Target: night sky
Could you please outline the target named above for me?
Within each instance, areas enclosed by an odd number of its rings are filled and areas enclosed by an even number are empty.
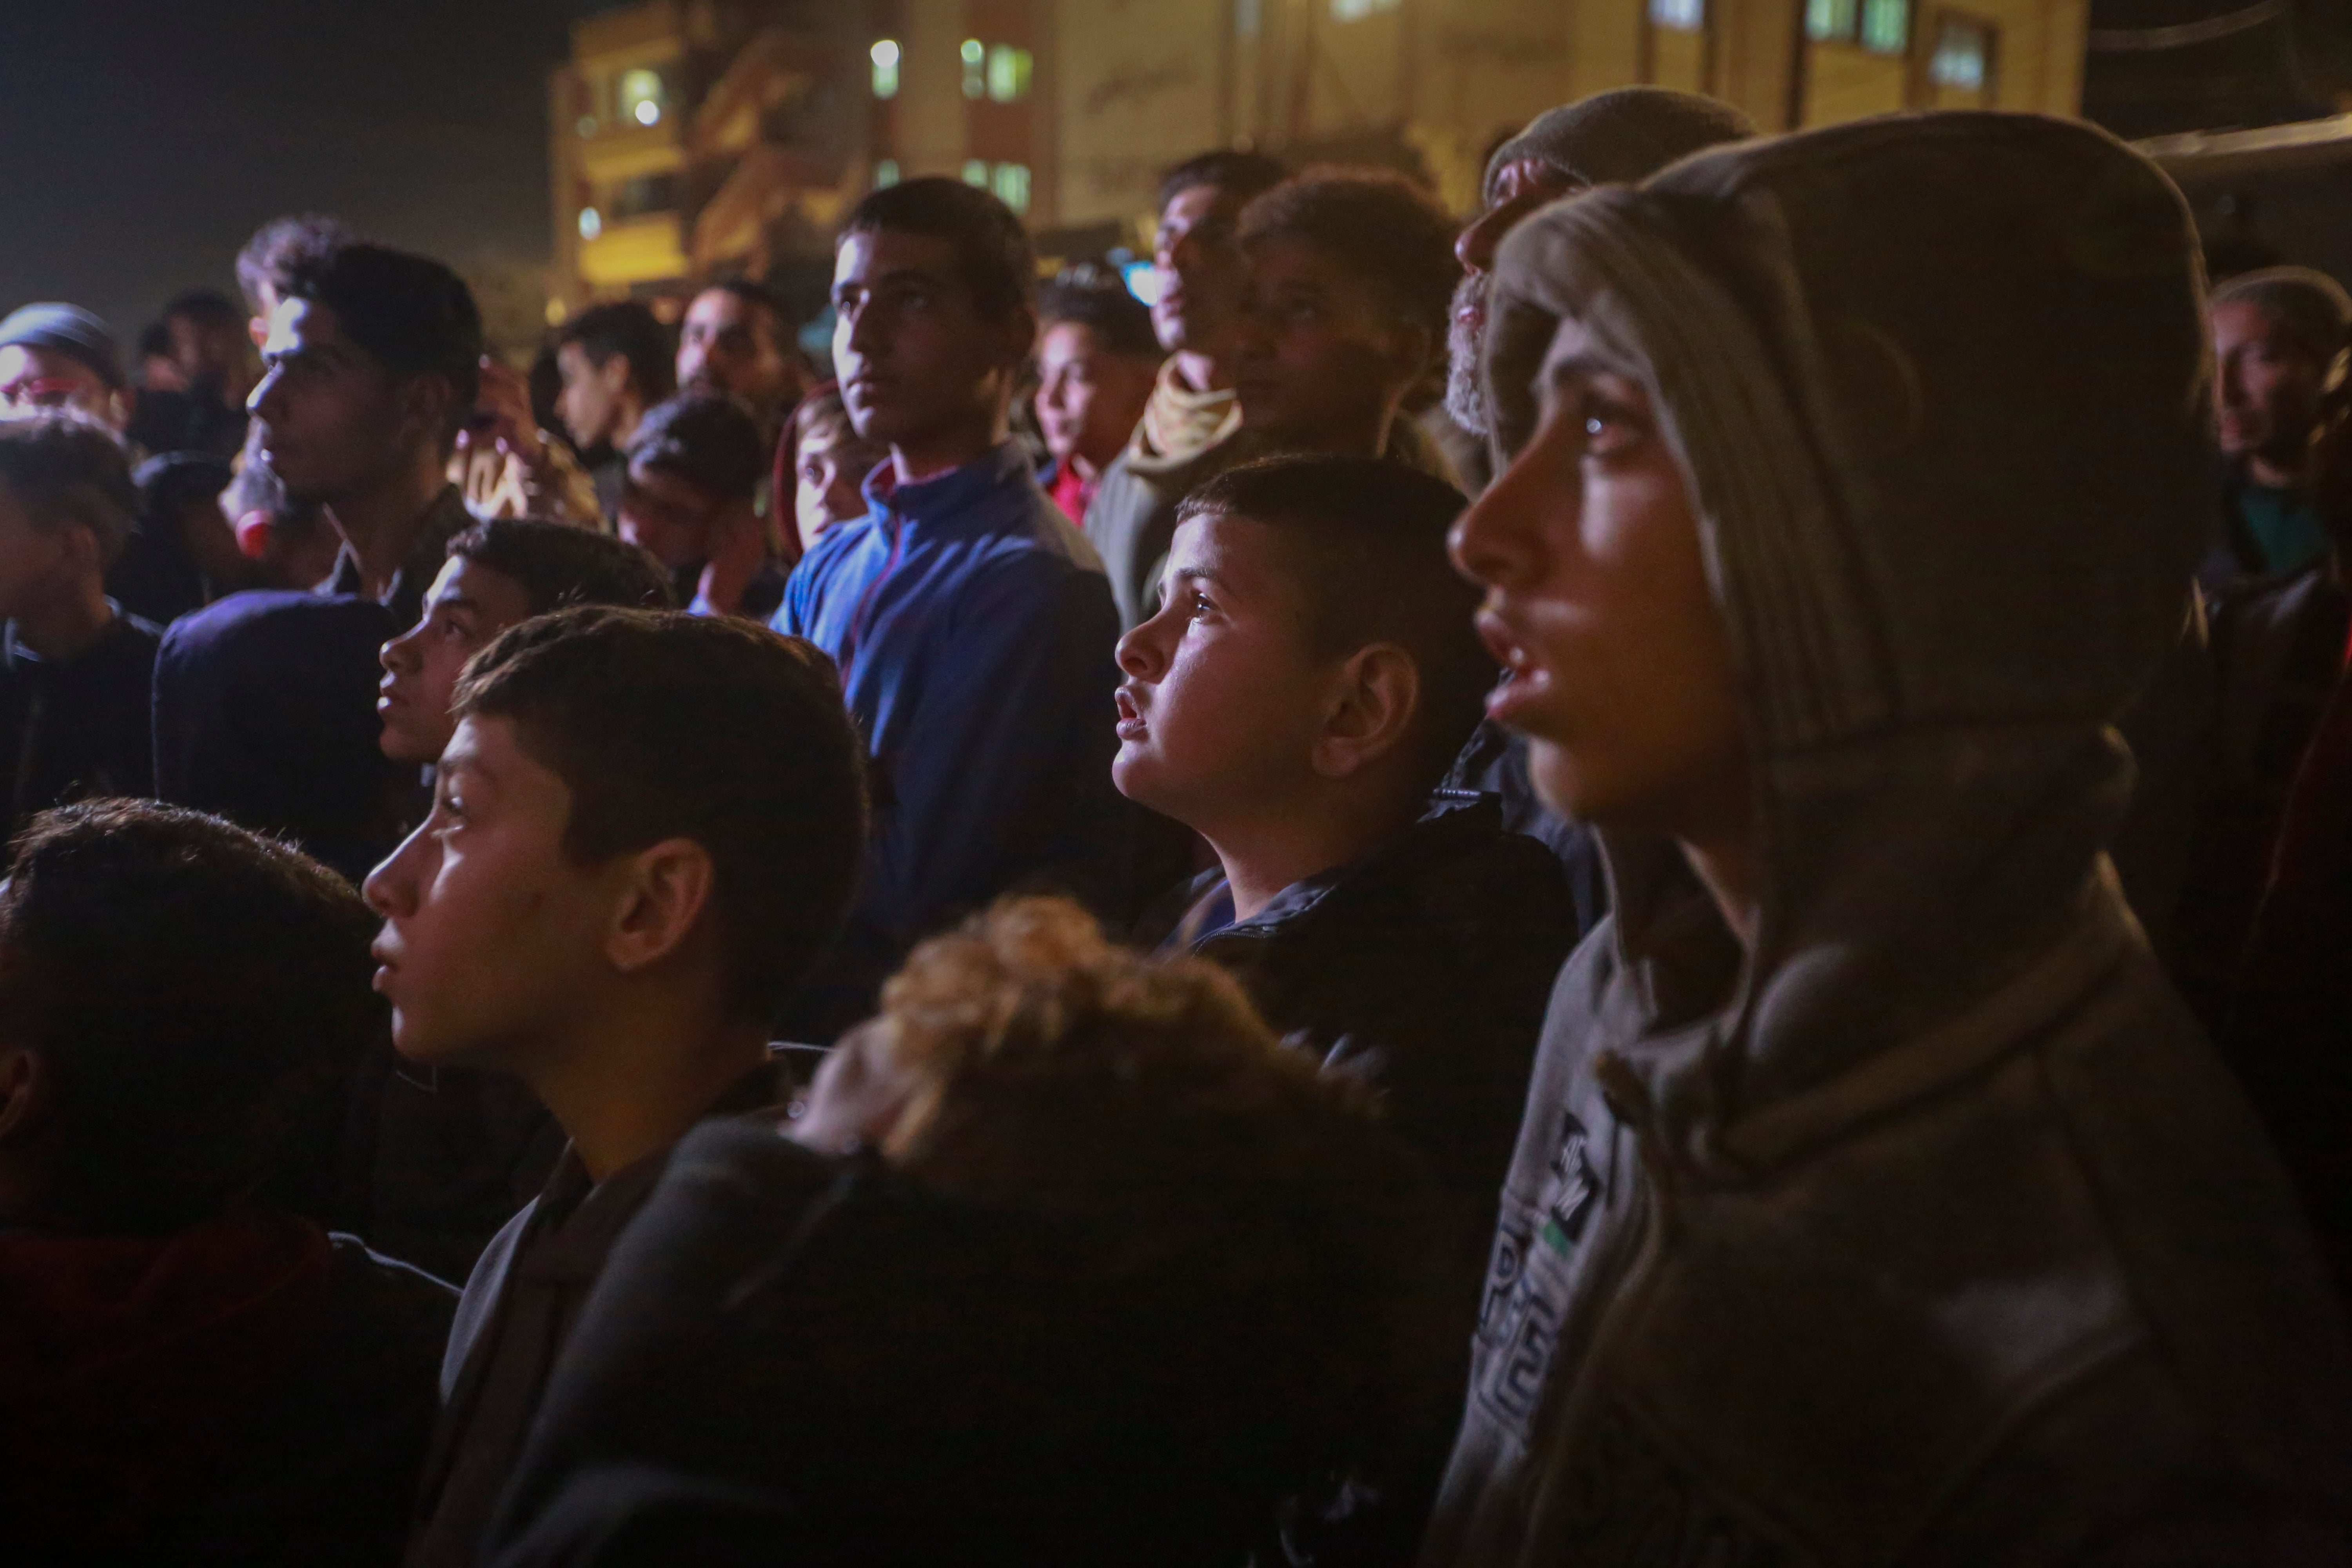
[[[100,311],[129,351],[138,331],[178,289],[205,283],[234,295],[233,257],[258,223],[289,210],[332,212],[369,237],[468,266],[487,257],[541,264],[549,254],[545,128],[546,71],[567,55],[569,22],[610,7],[610,0],[407,0],[365,5],[336,0],[0,0],[0,313],[33,299],[66,299]]]

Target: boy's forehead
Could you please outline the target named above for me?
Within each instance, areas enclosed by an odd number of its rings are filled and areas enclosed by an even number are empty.
[[[836,250],[835,282],[872,281],[887,275],[917,275],[940,282],[952,281],[956,273],[954,244],[942,237],[915,234],[889,228],[856,229],[843,237]]]
[[[1242,513],[1213,510],[1195,515],[1179,527],[1171,549],[1170,571],[1211,577],[1226,585],[1245,588],[1267,586],[1286,578],[1287,563],[1280,550],[1276,529]]]

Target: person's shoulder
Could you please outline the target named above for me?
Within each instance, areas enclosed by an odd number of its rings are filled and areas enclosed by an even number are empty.
[[[382,640],[392,634],[393,616],[385,607],[363,597],[322,595],[299,590],[247,590],[228,595],[178,619],[162,632],[162,643],[167,652],[184,653],[205,648],[272,645],[281,641],[306,642],[324,637]]]

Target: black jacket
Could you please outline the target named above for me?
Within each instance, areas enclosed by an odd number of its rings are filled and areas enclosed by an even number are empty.
[[[148,795],[153,791],[153,765],[147,711],[160,631],[152,624],[119,613],[93,644],[68,660],[47,661],[22,646],[12,622],[0,644],[0,776],[6,779],[5,832],[11,836],[39,810],[74,800],[109,795]]]
[[[827,1160],[749,1119],[703,1126],[680,1144],[660,1185],[618,1243],[562,1356],[484,1553],[497,1564],[757,1563],[838,1567],[1230,1568],[1295,1473],[1290,1413],[1304,1401],[1289,1381],[1307,1359],[1287,1330],[1205,1297],[1183,1262],[1111,1266],[1121,1242],[1087,1226],[970,1205],[905,1181],[872,1159]]]

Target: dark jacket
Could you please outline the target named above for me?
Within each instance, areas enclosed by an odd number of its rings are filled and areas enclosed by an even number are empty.
[[[1527,738],[1483,719],[1457,756],[1444,784],[1444,789],[1489,795],[1497,801],[1504,828],[1541,841],[1561,864],[1575,907],[1579,937],[1597,924],[1608,909],[1608,891],[1598,841],[1590,829],[1559,816],[1541,800],[1533,784]]]
[[[72,1568],[107,1564],[383,1564],[397,1562],[433,1408],[431,1374],[457,1300],[450,1287],[290,1216],[247,1212],[161,1238],[0,1234],[0,1511],[10,1561]]]
[[[539,1407],[551,1369],[614,1242],[659,1180],[672,1152],[666,1147],[594,1183],[568,1146],[543,1190],[495,1236],[467,1280],[441,1366],[442,1413],[425,1464],[407,1558],[410,1568],[472,1563],[498,1499]],[[783,1104],[793,1088],[793,1064],[778,1060],[750,1074],[715,1102],[707,1115],[719,1118]]]
[[[1287,1418],[1299,1352],[1263,1321],[1234,1322],[1232,1301],[1205,1305],[1179,1262],[1110,1264],[1121,1240],[1073,1224],[962,1204],[897,1177],[872,1157],[831,1161],[748,1121],[701,1127],[680,1145],[659,1187],[619,1243],[551,1381],[541,1421],[503,1503],[489,1560],[503,1565],[702,1562],[862,1568],[1084,1568],[1232,1564],[1297,1469]],[[789,1521],[749,1549],[745,1521]]]
[[[1255,916],[1193,939],[1192,950],[1239,977],[1273,1028],[1336,1073],[1358,1078],[1379,1092],[1390,1124],[1427,1163],[1435,1188],[1432,1295],[1444,1325],[1420,1409],[1400,1432],[1370,1435],[1345,1489],[1299,1503],[1285,1528],[1294,1556],[1324,1563],[1410,1560],[1454,1426],[1485,1258],[1551,980],[1583,930],[1562,868],[1539,841],[1504,828],[1500,807],[1490,796],[1442,795],[1421,822],[1352,863],[1292,885]],[[1196,881],[1190,927],[1211,909],[1231,910],[1223,874],[1212,870]]]
[[[399,842],[415,771],[397,769],[382,755],[375,710],[379,647],[405,627],[386,606],[361,598],[331,598],[291,590],[234,594],[172,625],[155,658],[153,715],[156,793],[168,801],[220,815],[256,831],[285,836],[356,883]]]
[[[1111,785],[1117,612],[1095,553],[1040,490],[1020,447],[1010,442],[963,467],[914,484],[895,485],[887,463],[866,480],[869,513],[828,531],[793,574],[774,629],[811,639],[840,664],[849,705],[872,752],[873,823],[867,865],[839,947],[784,1026],[789,1038],[827,1039],[868,1011],[880,984],[911,944],[1016,887],[1043,883],[1080,895],[1105,913],[1134,912],[1127,882],[1136,813]]]
[[[6,782],[5,832],[11,837],[35,814],[52,805],[87,797],[152,795],[154,773],[148,714],[160,630],[149,622],[119,612],[93,643],[68,660],[47,661],[23,646],[12,622],[0,640],[0,778]]]
[[[2340,1563],[2352,1545],[2352,1343],[2290,1188],[2244,1098],[2158,973],[2103,853],[2128,800],[2129,762],[2112,725],[2177,640],[2207,512],[2204,314],[2191,222],[2155,167],[2093,128],[2029,116],[1949,113],[1864,122],[1699,154],[1651,179],[1547,207],[1504,240],[1496,278],[1486,379],[1507,448],[1532,426],[1531,378],[1566,313],[1651,384],[1686,473],[1740,683],[1758,823],[1754,930],[1740,941],[1666,837],[1606,829],[1613,911],[1561,973],[1503,1203],[1465,1420],[1423,1557],[1426,1564]]]

